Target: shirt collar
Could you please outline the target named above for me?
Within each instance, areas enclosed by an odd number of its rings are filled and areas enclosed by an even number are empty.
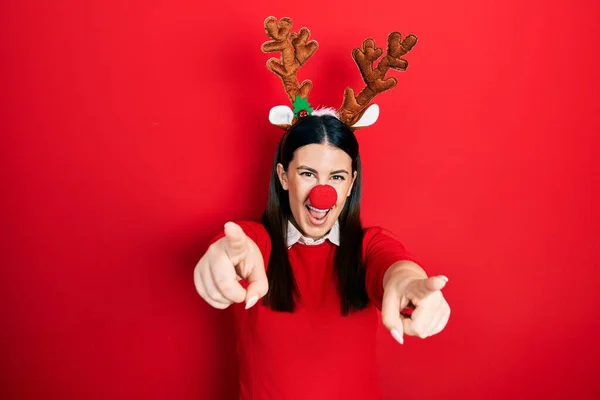
[[[335,245],[339,247],[340,239],[340,232],[339,223],[336,219],[336,221],[331,229],[326,235],[321,238],[315,240],[304,236],[290,221],[288,221],[287,230],[287,245],[288,249],[297,243],[308,245],[316,245],[321,244],[328,240]]]

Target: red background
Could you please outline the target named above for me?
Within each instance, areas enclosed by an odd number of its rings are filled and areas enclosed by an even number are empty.
[[[598,7],[595,1],[411,1],[342,6],[334,2],[235,4],[227,0],[204,6],[198,1],[64,1],[58,2],[12,1],[0,5],[0,83],[2,214],[0,296],[1,334],[1,398],[158,399],[232,399],[235,395],[235,358],[230,314],[210,309],[195,292],[191,274],[209,239],[229,219],[258,218],[265,203],[271,159],[281,132],[267,123],[269,107],[287,102],[279,80],[265,68],[263,19],[269,15],[293,17],[297,27],[308,26],[321,48],[299,74],[314,81],[311,104],[340,106],[344,86],[362,84],[349,52],[370,35],[383,47],[390,31],[416,34],[421,40],[409,56],[409,71],[398,75],[398,88],[376,99],[383,112],[376,126],[358,133],[364,161],[364,223],[383,225],[397,233],[431,273],[443,273],[451,278],[445,292],[454,312],[444,333],[424,341],[408,337],[404,346],[397,345],[385,331],[380,331],[380,376],[385,399],[599,398],[600,316],[598,305],[600,216],[598,212],[600,107],[598,100]]]

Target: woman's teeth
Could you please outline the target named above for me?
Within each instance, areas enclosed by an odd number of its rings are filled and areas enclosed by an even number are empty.
[[[314,207],[310,205],[306,205],[309,213],[312,217],[313,218],[318,221],[324,220],[330,210],[331,209],[323,210]]]
[[[328,212],[331,209],[326,209],[324,210],[318,209],[310,205],[307,206],[307,207],[312,210],[317,212],[324,213]]]

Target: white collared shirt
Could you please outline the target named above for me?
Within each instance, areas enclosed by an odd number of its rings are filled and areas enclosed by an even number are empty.
[[[319,245],[328,240],[335,245],[339,247],[340,239],[340,232],[339,223],[336,219],[336,221],[331,229],[326,235],[321,238],[315,240],[304,236],[290,221],[288,221],[287,232],[287,246],[289,250],[294,244],[299,243],[307,245]]]

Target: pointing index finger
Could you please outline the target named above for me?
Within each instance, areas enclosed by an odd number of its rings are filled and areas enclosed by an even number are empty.
[[[236,265],[247,256],[247,237],[246,235],[240,226],[232,222],[229,222],[224,225],[225,236],[227,240],[225,249],[228,256],[232,262]]]
[[[413,298],[415,297],[421,300],[429,296],[435,292],[443,289],[448,281],[448,278],[444,276],[436,276],[412,282],[412,286],[409,291],[412,292]]]

